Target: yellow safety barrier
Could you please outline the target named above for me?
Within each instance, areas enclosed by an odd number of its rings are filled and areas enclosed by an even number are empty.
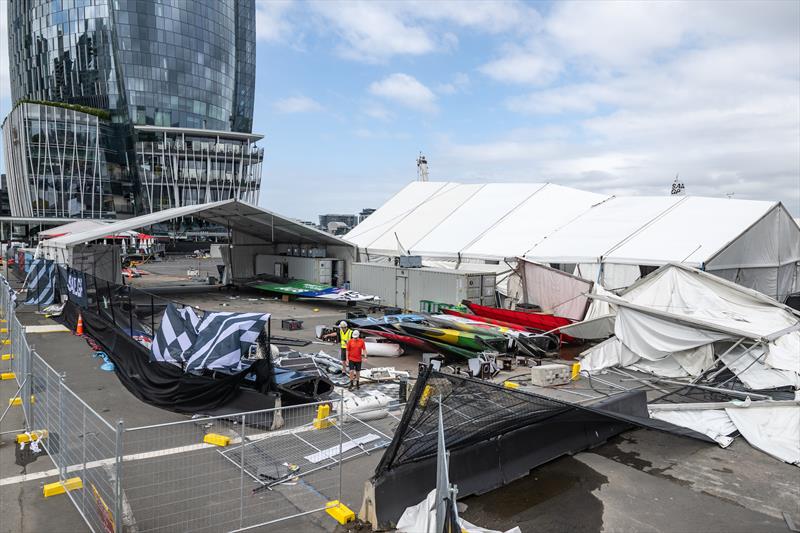
[[[571,371],[571,380],[575,380],[579,379],[580,375],[580,370],[581,366],[579,362],[577,362],[572,364]]]
[[[8,354],[4,354],[0,355],[0,360],[4,361],[8,361],[14,359],[14,355],[10,353],[6,353]]]
[[[344,504],[337,500],[329,502],[326,506],[326,512],[335,519],[338,523],[342,525],[355,520],[355,513]]]
[[[326,404],[318,406],[316,417],[313,422],[313,427],[316,429],[324,429],[332,426],[334,424],[329,420],[330,412],[330,406]]]
[[[83,488],[83,484],[80,477],[73,477],[61,482],[61,481],[44,485],[43,490],[43,494],[45,498],[56,495],[66,493],[64,492]]]
[[[510,389],[517,389],[521,386],[519,385],[521,384],[513,382],[509,381],[505,381],[503,384],[504,387]]]

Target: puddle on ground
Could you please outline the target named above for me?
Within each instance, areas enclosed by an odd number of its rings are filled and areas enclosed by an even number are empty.
[[[535,469],[528,475],[505,486],[480,496],[473,496],[459,501],[468,505],[467,509],[461,516],[471,522],[486,528],[505,530],[517,525],[524,531],[564,531],[599,532],[602,528],[603,503],[591,493],[608,482],[608,478],[572,457],[563,457]]]

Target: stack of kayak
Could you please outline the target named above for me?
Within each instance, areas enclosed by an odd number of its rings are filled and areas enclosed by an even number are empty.
[[[427,314],[404,314],[352,319],[347,320],[351,327],[360,329],[367,343],[367,353],[371,355],[388,355],[389,345],[399,347],[401,353],[410,349],[421,352],[442,354],[447,360],[460,360],[471,359],[484,352],[540,357],[552,354],[559,349],[559,340],[557,336],[536,331],[523,326],[488,322],[475,315],[468,315],[454,312],[450,314],[433,315]]]

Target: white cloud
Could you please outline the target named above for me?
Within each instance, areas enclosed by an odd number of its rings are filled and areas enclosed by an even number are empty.
[[[324,1],[310,4],[315,12],[323,17],[325,25],[337,34],[342,42],[339,48],[340,54],[349,59],[368,61],[380,61],[395,55],[419,55],[431,52],[436,48],[435,40],[423,28],[405,21],[390,9],[391,4],[368,2],[352,2],[340,3]]]
[[[384,106],[376,102],[367,102],[362,109],[363,113],[368,116],[375,119],[382,120],[391,120],[395,115]]]
[[[390,75],[382,80],[374,82],[369,86],[370,93],[394,102],[408,108],[428,112],[436,112],[436,107],[435,102],[436,98],[435,94],[426,86],[413,77],[403,73],[395,73]]]
[[[450,82],[437,84],[435,88],[435,91],[440,94],[447,95],[451,95],[466,90],[470,83],[470,79],[468,75],[464,73],[457,73]]]
[[[513,48],[506,55],[483,65],[479,68],[481,72],[500,82],[540,85],[548,84],[555,79],[561,70],[561,63],[551,55],[545,53],[517,48]]]
[[[459,40],[453,28],[464,28],[485,33],[527,31],[540,26],[541,20],[537,11],[521,2],[513,0],[498,2],[480,2],[461,0],[377,2],[358,0],[345,2],[313,1],[309,4],[313,12],[321,18],[318,27],[323,31],[329,31],[336,35],[340,41],[337,51],[345,58],[368,62],[384,62],[393,57],[403,55],[416,56],[437,52],[447,52],[457,49]]]
[[[296,28],[288,19],[288,14],[295,6],[294,0],[269,0],[256,2],[256,36],[257,40],[270,42],[285,42],[294,40]]]
[[[324,110],[323,106],[313,99],[305,96],[295,96],[279,100],[273,103],[274,109],[282,113],[300,113],[316,112]]]

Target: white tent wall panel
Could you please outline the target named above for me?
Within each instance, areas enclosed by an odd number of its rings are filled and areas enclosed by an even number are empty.
[[[586,294],[591,291],[593,283],[552,268],[528,261],[519,261],[524,289],[524,302],[539,305],[543,311],[578,321],[584,319],[589,303]]]
[[[764,215],[718,253],[708,260],[705,266],[705,270],[747,287],[755,289],[782,302],[789,293],[800,291],[800,280],[797,275],[798,265],[800,261],[800,229],[782,205],[778,204],[773,207]]]

